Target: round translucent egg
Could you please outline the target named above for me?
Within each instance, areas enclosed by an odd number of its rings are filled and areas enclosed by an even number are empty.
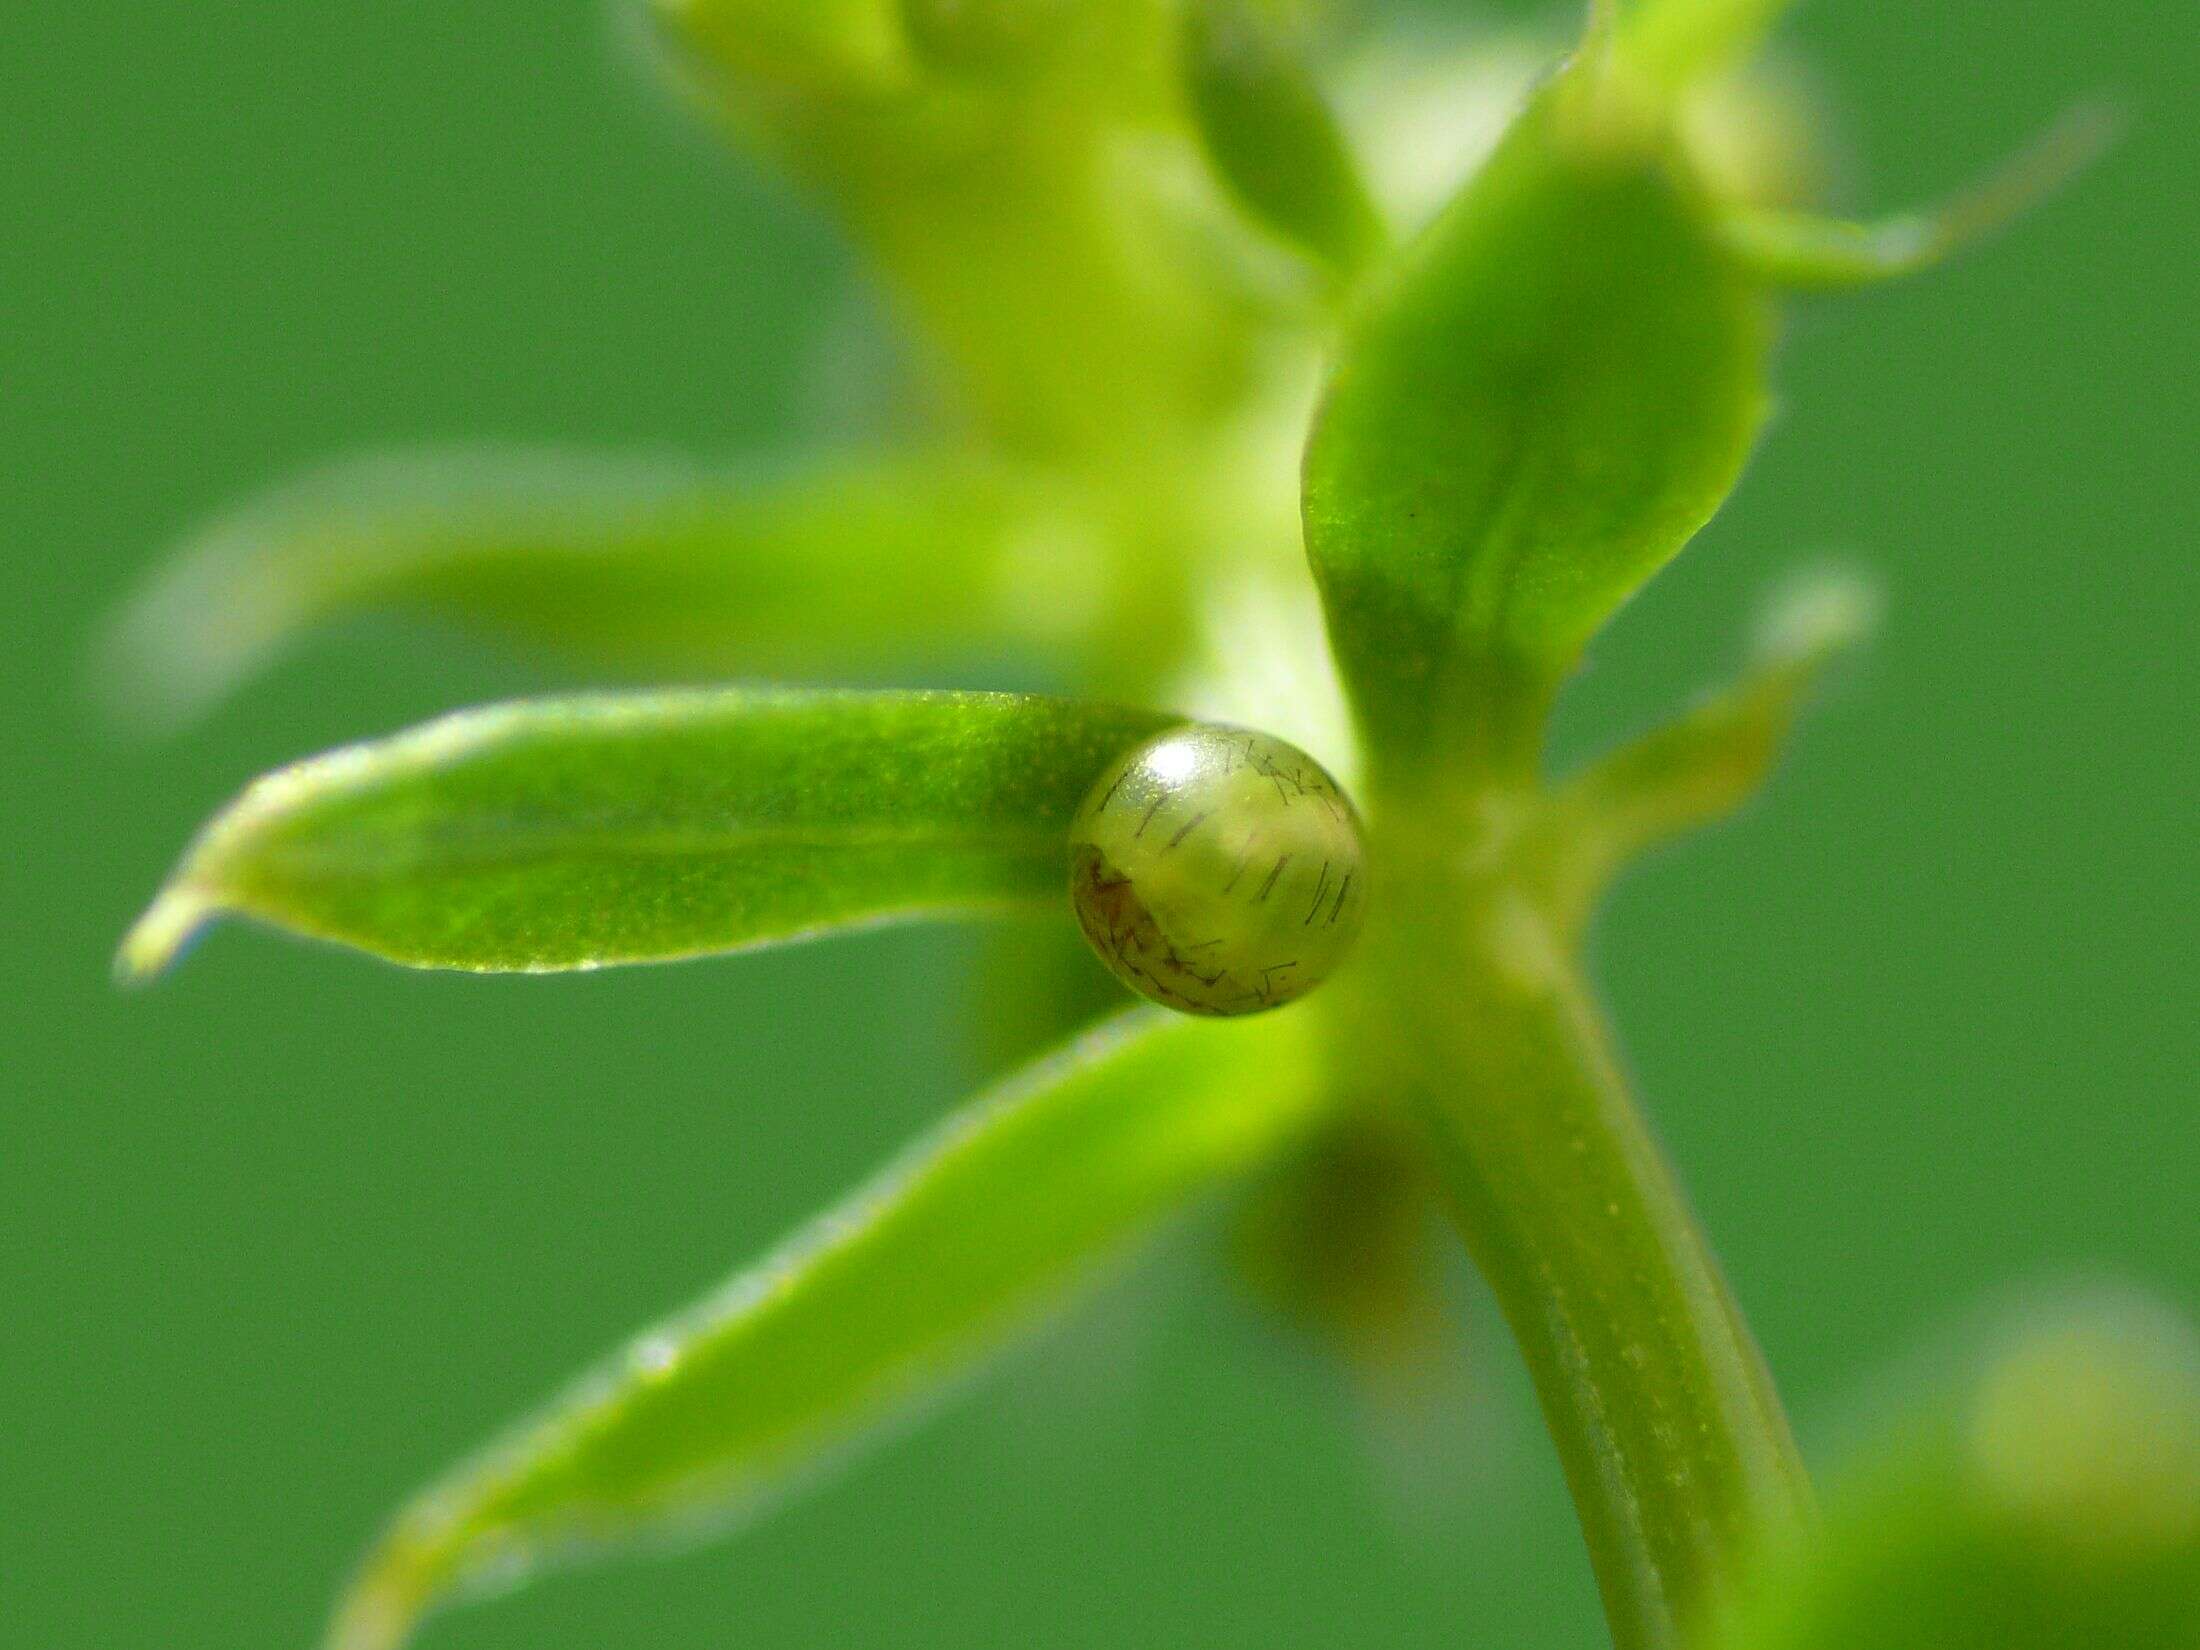
[[[1352,948],[1365,914],[1368,882],[1360,823],[1348,798],[1325,770],[1296,746],[1260,733],[1226,726],[1188,725],[1167,731],[1125,754],[1102,774],[1074,818],[1070,841],[1070,888],[1081,927],[1103,961],[1130,989],[1166,1007],[1198,1015],[1239,1015],[1274,1008],[1302,996],[1329,976]]]

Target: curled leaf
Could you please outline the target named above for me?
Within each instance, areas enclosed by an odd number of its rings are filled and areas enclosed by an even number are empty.
[[[1075,593],[1090,592],[1099,551],[1057,498],[1032,477],[949,453],[742,474],[681,459],[600,457],[545,451],[403,455],[357,460],[309,475],[209,527],[121,614],[106,640],[103,686],[133,716],[168,723],[196,714],[311,628],[363,612],[396,612],[449,621],[624,668],[833,669],[1008,645],[1056,646],[1075,639],[1081,623]]]
[[[387,739],[337,750],[263,777],[214,820],[124,943],[119,966],[128,975],[157,973],[209,917],[239,914],[414,966],[484,971],[549,971],[693,957],[902,917],[1024,908],[1067,910],[1066,826],[1094,776],[1116,755],[1171,720],[1154,713],[1015,695],[718,690],[525,702],[460,713]]]
[[[327,1650],[395,1650],[425,1611],[488,1581],[505,1581],[666,1528],[733,1519],[756,1510],[800,1471],[956,1376],[1065,1292],[1095,1263],[1206,1188],[1279,1155],[1308,1130],[1322,1099],[1300,1020],[1291,1014],[1225,1027],[1140,1012],[1111,1023],[960,1111],[869,1185],[691,1311],[642,1336],[540,1416],[407,1507],[369,1558],[339,1609]]]
[[[1401,274],[1373,297],[1345,343],[1305,457],[1305,533],[1339,665],[1377,764],[1428,769],[1432,749],[1469,764],[1524,765],[1532,759],[1546,704],[1591,633],[1710,517],[1735,482],[1761,417],[1769,319],[1762,299],[1717,245],[1708,212],[1679,175],[1662,132],[1604,96],[1601,79],[1575,71],[1544,89],[1475,178],[1405,257]]]

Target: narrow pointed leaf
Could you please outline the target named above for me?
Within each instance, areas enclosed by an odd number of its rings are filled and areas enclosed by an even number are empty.
[[[1184,72],[1190,100],[1214,170],[1248,212],[1281,237],[1308,252],[1338,275],[1350,276],[1378,249],[1384,230],[1349,145],[1289,30],[1261,0],[1191,0],[1183,22]]]
[[[1407,255],[1400,276],[1371,302],[1344,346],[1306,457],[1304,503],[1307,543],[1342,672],[1377,761],[1426,767],[1432,746],[1460,760],[1520,764],[1531,758],[1544,705],[1592,632],[1707,520],[1734,484],[1761,418],[1769,327],[1765,304],[1716,242],[1706,209],[1676,174],[1659,133],[1605,100],[1598,78],[1575,71],[1543,91],[1476,177]]]
[[[2098,156],[2112,139],[2117,124],[2104,109],[2076,109],[2036,143],[1982,185],[1934,209],[1866,223],[1782,210],[1748,210],[1731,213],[1722,224],[1722,237],[1732,253],[1762,282],[1791,290],[1837,291],[1877,284],[1929,270],[1980,237],[1993,232],[2062,186]]]
[[[1662,841],[1726,816],[1754,796],[1772,772],[1793,723],[1827,668],[1871,632],[1877,606],[1876,592],[1853,577],[1829,576],[1804,583],[1774,604],[1764,617],[1753,661],[1739,677],[1685,713],[1601,758],[1562,787],[1555,799],[1562,843],[1555,861],[1567,927],[1574,926],[1615,871]]]
[[[364,612],[394,612],[448,621],[623,669],[832,670],[1075,639],[1082,620],[1062,591],[1089,588],[1090,536],[1034,478],[946,453],[739,474],[684,460],[484,452],[389,457],[348,463],[303,478],[202,532],[122,614],[107,640],[103,687],[126,712],[167,723],[198,713],[311,628]]]
[[[1012,695],[721,690],[526,702],[461,713],[391,738],[338,750],[264,777],[212,822],[122,949],[125,973],[157,972],[208,917],[232,912],[417,967],[543,971],[698,956],[899,917],[1020,908],[1060,908],[1066,922],[1066,825],[1092,780],[1113,756],[1170,720],[1154,713]]]
[[[1320,1108],[1302,1023],[1291,1011],[1255,1022],[1204,1023],[1137,1012],[1097,1031],[957,1114],[870,1185],[691,1311],[642,1337],[539,1417],[411,1505],[370,1558],[339,1612],[328,1650],[393,1650],[424,1610],[485,1581],[502,1581],[654,1531],[753,1512],[795,1473],[963,1372],[1113,1251],[1213,1183],[1265,1162],[1302,1136]]]

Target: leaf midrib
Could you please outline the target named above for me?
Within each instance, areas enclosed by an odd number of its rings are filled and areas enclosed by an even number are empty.
[[[263,864],[310,869],[346,864],[358,866],[444,864],[455,868],[564,859],[578,861],[730,858],[777,849],[857,850],[871,848],[928,848],[959,851],[994,850],[1004,858],[1031,859],[1066,849],[1067,828],[979,830],[882,825],[735,828],[722,831],[660,831],[608,836],[598,827],[577,824],[552,830],[523,829],[504,836],[471,832],[388,840],[377,848],[362,844],[327,848],[278,841],[240,844],[219,855],[218,860],[251,859]]]

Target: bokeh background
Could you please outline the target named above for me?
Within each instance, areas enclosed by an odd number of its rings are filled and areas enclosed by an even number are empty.
[[[136,741],[94,715],[85,662],[97,621],[187,524],[292,467],[367,444],[484,438],[757,451],[828,422],[813,363],[859,299],[833,235],[802,202],[692,131],[655,95],[596,0],[322,7],[135,3],[15,8],[0,69],[0,613],[5,613],[0,1200],[0,1639],[12,1645],[305,1646],[350,1558],[395,1500],[640,1323],[694,1294],[857,1177],[958,1095],[973,1070],[958,1023],[971,937],[911,930],[723,963],[540,982],[419,976],[230,930],[149,993],[109,987],[109,948],[196,823],[254,771],[338,741],[553,680],[535,664],[399,627],[356,626],[281,668],[198,731]],[[1812,724],[1764,805],[1637,873],[1599,931],[1600,970],[1635,1066],[1819,1459],[1836,1461],[1879,1376],[1998,1290],[2076,1267],[2200,1298],[2194,965],[2196,249],[2192,32],[2160,0],[1817,0],[1789,32],[1843,109],[1868,200],[1907,203],[1972,175],[2080,93],[2120,97],[2130,135],[2079,187],[1933,279],[1798,311],[1780,376],[1784,409],[1737,500],[1607,638],[1566,714],[1570,749],[1636,725],[1727,662],[1755,595],[1791,563],[1840,554],[1880,570],[1891,600],[1885,639]],[[1382,1420],[1224,1283],[1200,1219],[1068,1326],[733,1544],[564,1579],[431,1628],[437,1647],[1588,1645],[1598,1641],[1593,1593],[1549,1455],[1486,1307],[1467,1303],[1468,1379],[1433,1419]]]

